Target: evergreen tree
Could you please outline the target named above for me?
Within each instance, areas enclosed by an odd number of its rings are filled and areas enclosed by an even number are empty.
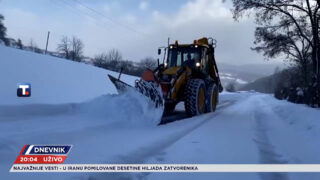
[[[6,28],[3,23],[2,20],[3,22],[4,18],[0,13],[0,42],[2,42],[6,44],[4,45],[9,45],[9,42],[7,38],[6,37]]]

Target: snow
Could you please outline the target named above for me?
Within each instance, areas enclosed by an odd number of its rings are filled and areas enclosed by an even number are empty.
[[[148,163],[181,163],[186,164],[190,163],[209,164],[258,164],[262,163],[273,164],[281,163],[298,164],[315,164],[320,162],[320,143],[319,139],[320,135],[319,117],[320,113],[318,109],[312,109],[303,105],[299,105],[277,100],[270,95],[255,93],[223,93],[221,97],[220,107],[211,115],[211,119],[198,128],[182,138],[176,143],[168,148],[159,155],[148,161]],[[229,173],[177,174],[167,174],[165,175],[155,173],[147,176],[151,179],[236,179],[313,179],[315,180],[320,178],[320,174],[294,173]]]
[[[17,105],[26,104],[56,104],[76,102],[80,102],[94,98],[107,93],[116,93],[116,90],[107,76],[107,73],[117,77],[118,73],[106,70],[82,63],[78,63],[63,59],[34,53],[6,47],[0,45],[0,78],[1,86],[6,88],[0,88],[0,104],[4,105],[5,104]],[[32,96],[29,98],[20,98],[16,96],[17,83],[31,83],[31,92]],[[133,76],[123,75],[121,79],[133,85],[134,80],[139,78]]]
[[[236,82],[240,84],[247,84],[248,82],[240,79],[236,79]]]
[[[229,180],[236,179],[256,180],[261,179],[272,179],[297,180],[301,179],[316,180],[320,179],[320,174],[316,173],[116,173],[57,173],[9,173],[9,170],[24,144],[72,144],[73,148],[64,163],[82,163],[86,164],[101,163],[141,163],[232,164],[236,163],[254,164],[277,163],[302,164],[320,163],[320,124],[319,120],[320,111],[306,106],[277,100],[271,95],[251,92],[231,93],[223,92],[220,96],[220,102],[216,112],[157,126],[161,116],[161,111],[152,107],[149,100],[136,92],[129,92],[119,95],[115,95],[115,89],[107,78],[107,73],[116,73],[104,70],[87,65],[47,56],[30,53],[0,46],[1,59],[0,64],[1,69],[0,76],[5,88],[0,88],[0,175],[1,179],[75,179],[146,179],[150,180],[165,179],[225,179]],[[32,98],[17,98],[15,93],[16,89],[15,85],[20,82],[32,82]],[[123,80],[131,84],[136,77],[123,75]],[[183,102],[176,107],[179,112],[183,109]],[[46,92],[53,88],[53,93]]]
[[[236,77],[230,73],[220,72],[219,75],[220,73],[220,78],[223,84],[226,85],[229,83],[235,82],[239,84],[247,84],[248,82],[240,78]]]

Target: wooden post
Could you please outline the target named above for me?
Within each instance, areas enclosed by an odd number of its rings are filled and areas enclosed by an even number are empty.
[[[50,31],[48,31],[46,44],[45,53],[46,55],[47,53],[48,43],[49,41]]]

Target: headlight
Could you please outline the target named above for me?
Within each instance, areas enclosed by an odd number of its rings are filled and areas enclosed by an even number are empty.
[[[164,63],[164,67],[166,68],[167,67],[167,63]]]
[[[196,62],[196,67],[200,67],[201,63],[200,65],[200,62]]]

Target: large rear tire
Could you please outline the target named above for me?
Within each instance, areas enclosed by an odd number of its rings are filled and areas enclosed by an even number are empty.
[[[205,85],[204,81],[201,79],[191,79],[188,83],[186,87],[185,102],[185,109],[188,116],[194,116],[205,113],[206,109],[205,96],[206,96]]]
[[[165,110],[163,111],[168,112],[173,112],[175,109],[176,104],[174,103],[165,103]]]
[[[214,112],[216,109],[216,105],[217,107],[218,101],[219,93],[217,85],[214,83],[210,85],[209,86],[207,90],[207,94],[206,99],[207,100],[206,107],[207,107],[206,112]]]

